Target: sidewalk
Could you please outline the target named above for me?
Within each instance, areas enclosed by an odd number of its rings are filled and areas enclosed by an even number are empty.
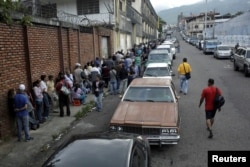
[[[46,144],[52,141],[52,140],[56,140],[60,138],[60,134],[74,123],[76,119],[75,115],[85,107],[87,105],[76,106],[72,106],[71,104],[70,108],[71,112],[71,116],[69,116],[59,117],[59,112],[57,113],[51,113],[50,115],[50,119],[44,123],[40,124],[40,128],[36,130],[30,130],[30,135],[35,139],[27,142],[21,141],[23,142],[18,142],[16,137],[11,138],[10,141],[3,143],[0,142],[0,166],[3,167],[23,166],[32,156],[37,154],[37,153],[47,149],[51,146]],[[94,95],[92,94],[88,94],[86,103],[87,102],[88,103],[94,99]],[[64,112],[66,113],[66,108],[64,108]]]

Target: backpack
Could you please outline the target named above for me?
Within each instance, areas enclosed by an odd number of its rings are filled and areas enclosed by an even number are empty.
[[[221,95],[218,93],[218,89],[216,87],[216,93],[214,101],[214,107],[216,110],[222,107],[225,103],[225,98]]]

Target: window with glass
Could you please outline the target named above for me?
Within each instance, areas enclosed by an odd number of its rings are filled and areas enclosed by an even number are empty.
[[[146,68],[145,73],[144,71],[144,76],[153,76],[158,77],[167,76],[171,76],[170,69],[167,67],[155,67],[149,68],[150,67]]]
[[[250,58],[250,49],[248,52],[247,50],[246,58]]]
[[[170,88],[171,87],[129,87],[124,97],[124,101],[129,101],[136,102],[134,101],[141,102],[174,102],[174,98],[173,93]]]
[[[95,14],[100,13],[99,4],[99,0],[77,0],[77,13],[78,15],[91,14]]]

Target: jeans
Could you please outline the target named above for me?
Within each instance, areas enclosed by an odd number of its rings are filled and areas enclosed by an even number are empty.
[[[43,121],[42,118],[42,108],[43,102],[42,101],[38,101],[36,100],[35,104],[36,102],[36,115],[37,121],[38,119],[41,123]]]
[[[43,104],[44,110],[42,116],[44,117],[48,117],[49,113],[49,106],[50,106],[48,94],[47,93],[43,93]]]
[[[76,99],[79,99],[81,102],[81,104],[86,104],[86,100],[87,96],[86,94],[82,94],[79,98]]]
[[[124,79],[120,81],[119,92],[121,94],[122,94],[126,91],[127,87],[128,79]]]
[[[96,106],[98,112],[101,112],[103,107],[102,101],[103,97],[103,92],[99,92],[99,96],[96,97],[96,95],[94,99]]]
[[[138,77],[141,75],[141,66],[137,65],[135,66],[136,70],[136,73]]]
[[[18,140],[21,140],[22,136],[22,129],[24,129],[25,134],[25,138],[27,141],[30,137],[29,132],[29,117],[28,115],[26,116],[18,116],[16,117],[18,130]]]
[[[115,80],[111,81],[110,82],[110,94],[112,94],[116,95],[117,93],[117,81]]]
[[[186,75],[180,75],[180,91],[182,91],[182,92],[187,94],[188,90],[188,81],[185,76]]]

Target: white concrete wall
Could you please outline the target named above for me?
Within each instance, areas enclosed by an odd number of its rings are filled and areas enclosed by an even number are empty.
[[[137,0],[134,2],[132,2],[132,6],[135,10],[141,14],[142,13],[141,10],[142,0]]]

